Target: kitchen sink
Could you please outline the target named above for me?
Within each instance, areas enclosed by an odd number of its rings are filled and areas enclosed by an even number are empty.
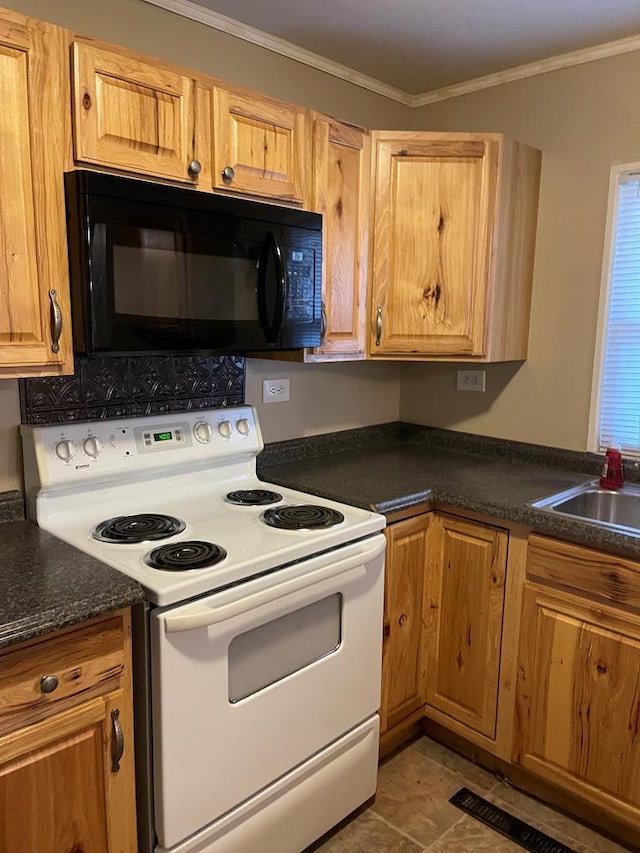
[[[534,508],[543,509],[554,513],[573,517],[625,533],[640,535],[640,486],[626,484],[618,490],[603,489],[594,481],[551,496],[531,504]]]

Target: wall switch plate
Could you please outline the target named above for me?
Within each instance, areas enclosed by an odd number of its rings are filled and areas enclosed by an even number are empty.
[[[484,392],[486,389],[486,370],[457,370],[456,390],[461,391],[469,391]]]
[[[276,380],[263,380],[263,384],[262,403],[268,403],[285,402],[290,400],[290,380],[288,378]]]

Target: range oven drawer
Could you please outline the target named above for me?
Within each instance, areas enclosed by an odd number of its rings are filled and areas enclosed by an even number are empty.
[[[161,848],[169,849],[268,786],[374,715],[379,706],[382,626],[384,536],[378,534],[230,589],[180,606],[154,611],[151,623],[152,684],[156,831]]]

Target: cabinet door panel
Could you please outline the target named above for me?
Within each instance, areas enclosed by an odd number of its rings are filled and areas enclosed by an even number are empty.
[[[371,355],[416,354],[482,356],[485,348],[485,321],[497,176],[497,154],[489,140],[402,140],[396,142],[378,140],[374,238]]]
[[[385,572],[385,617],[383,655],[381,729],[384,733],[424,704],[424,675],[422,663],[422,613],[424,578],[426,560],[427,532],[431,515],[425,515],[392,525],[385,530],[388,542]]]
[[[560,595],[528,583],[524,591],[519,673],[517,693],[520,742],[515,745],[515,760],[534,773],[608,807],[628,819],[640,820],[640,619],[564,594]]]
[[[0,19],[0,220],[0,376],[72,372],[64,202],[62,182],[63,162],[63,108],[62,102],[64,57],[60,33],[44,25],[32,28]],[[52,294],[62,311],[63,327],[58,350],[55,345],[52,312]]]
[[[190,182],[189,164],[193,158],[194,142],[194,84],[191,79],[158,66],[82,43],[74,43],[74,98],[75,152],[76,160],[130,171]]]
[[[290,202],[302,203],[305,199],[304,176],[304,164],[307,158],[305,111],[301,108],[267,99],[216,88],[214,92],[213,130],[214,146],[214,188],[252,195],[262,196]],[[225,178],[222,173],[231,166],[233,178]]]
[[[427,666],[426,685],[427,704],[488,737],[495,737],[506,569],[507,535],[504,531],[444,515],[436,515],[431,527],[425,600],[425,625],[424,641]]]
[[[326,315],[326,332],[321,346],[313,352],[318,355],[342,354],[364,357],[366,346],[365,335],[366,279],[367,228],[370,143],[366,133],[328,119],[317,118],[314,127],[314,209],[323,214],[323,296]]]
[[[109,853],[105,806],[105,778],[103,756],[103,741],[104,701],[96,700],[79,708],[0,740],[0,754],[3,758],[0,768],[0,797],[3,813],[13,819],[0,821],[0,851],[37,851],[41,853],[58,853],[62,851],[85,850],[94,853]]]

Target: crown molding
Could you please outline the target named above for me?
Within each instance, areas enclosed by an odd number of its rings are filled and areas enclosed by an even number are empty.
[[[260,30],[186,0],[141,0],[146,3],[180,15],[231,35],[311,67],[382,96],[411,107],[414,96],[390,85],[360,72]]]
[[[515,67],[460,83],[429,91],[413,96],[410,106],[419,107],[511,82],[570,67],[635,51],[640,50],[640,34],[618,40],[574,51]]]
[[[411,94],[360,72],[241,22],[208,9],[190,0],[141,0],[146,3],[180,15],[296,61],[384,97],[413,108],[420,107],[534,76],[635,51],[640,50],[640,34],[566,53],[418,94]]]

